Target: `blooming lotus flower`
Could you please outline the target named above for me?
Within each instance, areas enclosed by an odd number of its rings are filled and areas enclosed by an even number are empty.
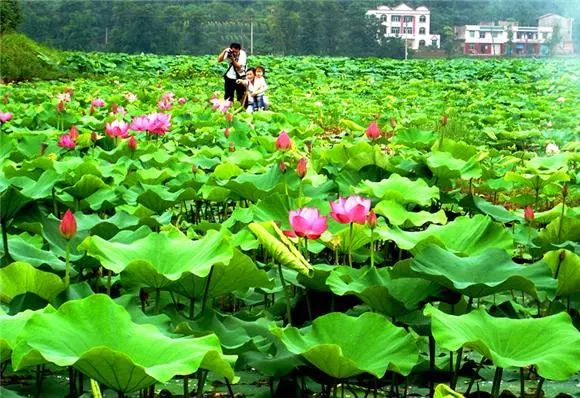
[[[181,96],[178,100],[179,104],[185,104],[187,102],[186,98],[182,97]]]
[[[306,174],[307,170],[307,159],[305,158],[301,158],[298,162],[296,167],[296,171],[299,177],[303,179]]]
[[[96,98],[92,100],[91,105],[94,107],[104,107],[106,105],[104,100],[100,98]]]
[[[130,129],[134,131],[147,131],[149,128],[150,122],[148,117],[146,116],[139,116],[133,118],[130,125]]]
[[[8,112],[0,112],[0,122],[4,123],[12,119],[13,115],[12,113]]]
[[[533,222],[535,218],[534,212],[532,207],[530,206],[526,206],[524,210],[524,219],[529,223]]]
[[[126,109],[125,111],[124,107],[118,105],[114,103],[111,106],[111,110],[110,115],[113,116],[117,114],[124,115],[126,114]]]
[[[128,147],[131,151],[135,151],[137,148],[137,144],[136,140],[134,136],[131,136],[128,141]]]
[[[233,105],[232,101],[225,99],[212,98],[210,101],[214,110],[218,110],[223,113],[226,113],[228,109]]]
[[[77,226],[75,218],[71,211],[67,210],[59,226],[59,232],[65,239],[69,240],[73,238],[77,231]]]
[[[58,146],[61,147],[70,149],[74,149],[76,146],[74,139],[68,134],[63,134],[65,135],[61,135],[59,139]]]
[[[168,110],[172,109],[172,104],[169,102],[165,100],[160,100],[157,105],[159,110]]]
[[[547,155],[552,155],[560,153],[560,150],[557,144],[549,143],[546,147],[545,151]]]
[[[129,126],[125,121],[121,120],[114,120],[114,121],[110,123],[106,123],[105,129],[107,134],[111,137],[121,137],[123,138],[127,137],[128,133]]]
[[[337,221],[341,223],[352,223],[365,224],[367,216],[369,212],[371,204],[371,200],[355,195],[346,199],[341,197],[335,202],[330,202],[331,210],[330,215]]]
[[[371,122],[366,131],[366,135],[369,139],[373,140],[377,139],[381,137],[381,133],[377,125],[376,121],[372,121],[374,122]]]
[[[175,94],[172,92],[167,92],[162,95],[161,100],[167,102],[172,102],[174,99]]]
[[[286,131],[282,130],[276,140],[275,144],[277,149],[280,150],[287,150],[291,148],[292,146],[292,142],[289,136]]]
[[[136,94],[135,94],[131,92],[126,92],[124,96],[126,100],[130,103],[134,102],[138,99]]]
[[[59,102],[70,102],[71,100],[71,95],[70,93],[65,91],[65,92],[57,94],[56,97]]]
[[[169,129],[171,125],[170,123],[171,115],[162,113],[152,113],[147,116],[149,122],[148,131],[153,134],[162,135],[166,133]]]
[[[292,237],[305,237],[309,239],[318,239],[327,229],[327,216],[321,216],[317,208],[302,208],[295,211],[289,211],[289,221],[293,230],[288,231],[284,231],[285,235]]]

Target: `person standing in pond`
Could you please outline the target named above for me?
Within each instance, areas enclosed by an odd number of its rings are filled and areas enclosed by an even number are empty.
[[[254,110],[266,110],[265,93],[267,89],[267,85],[264,74],[266,70],[261,66],[257,66],[255,69],[255,76],[253,84],[253,92],[249,94],[252,95],[254,104]]]
[[[238,80],[245,78],[247,57],[246,52],[241,48],[241,44],[237,43],[231,43],[229,47],[224,49],[218,56],[218,62],[223,62],[225,59],[229,64],[228,68],[224,74],[224,99],[228,99],[233,102],[234,100],[234,95],[238,102],[242,103],[245,89],[243,85],[237,83]]]

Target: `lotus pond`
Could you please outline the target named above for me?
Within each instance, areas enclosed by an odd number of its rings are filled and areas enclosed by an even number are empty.
[[[213,57],[166,57],[75,53],[66,67],[84,76],[71,80],[0,85],[0,212],[2,232],[0,280],[0,349],[2,397],[111,397],[324,396],[457,397],[465,396],[580,397],[580,259],[579,255],[580,63],[576,60],[505,60],[397,61],[377,59],[251,57],[252,62],[266,66],[271,110],[251,114],[220,100],[223,70]]]

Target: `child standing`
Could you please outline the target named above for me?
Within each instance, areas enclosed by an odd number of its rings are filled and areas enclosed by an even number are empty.
[[[265,74],[265,69],[261,66],[257,66],[255,69],[255,76],[253,84],[253,90],[250,94],[254,97],[253,98],[254,107],[257,111],[258,109],[263,110],[267,107],[264,99],[264,95],[267,89],[267,85],[264,74]]]

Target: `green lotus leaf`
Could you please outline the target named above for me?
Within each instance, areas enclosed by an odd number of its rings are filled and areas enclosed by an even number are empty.
[[[448,152],[430,152],[426,159],[426,165],[430,168],[434,175],[442,179],[449,179],[460,178],[464,180],[468,180],[472,178],[477,178],[481,177],[482,173],[481,167],[479,165],[479,155],[475,155],[467,161],[454,157],[454,155]]]
[[[278,336],[290,352],[300,355],[316,367],[330,376],[339,379],[347,378],[365,373],[369,373],[379,378],[383,377],[387,370],[394,371],[407,376],[418,362],[418,349],[415,339],[403,329],[396,327],[383,316],[375,313],[366,313],[357,318],[341,313],[330,313],[314,320],[311,326],[301,329],[290,327],[284,329],[274,328],[273,333]]]
[[[171,192],[168,189],[161,185],[143,185],[144,192],[138,195],[136,202],[152,210],[158,214],[162,213],[169,208],[173,206],[179,201],[179,197],[182,192],[181,191]]]
[[[525,173],[507,172],[504,177],[505,181],[513,182],[520,186],[532,189],[541,192],[544,187],[553,182],[565,182],[570,181],[570,176],[565,171],[561,171],[527,174]]]
[[[440,384],[436,386],[434,394],[434,398],[464,398],[464,395],[461,394],[453,390],[448,386],[444,384]]]
[[[563,243],[567,241],[576,242],[580,242],[580,219],[576,217],[572,217],[564,216],[564,218],[558,217],[548,224],[545,229],[540,232],[539,237],[541,240],[554,245]]]
[[[24,181],[14,181],[15,185],[20,186],[22,195],[34,199],[48,198],[51,195],[52,189],[55,184],[59,179],[58,174],[53,170],[47,170],[37,179],[27,179],[26,183],[21,183]]]
[[[292,242],[284,235],[274,222],[264,223],[266,227],[260,223],[253,223],[249,224],[249,228],[268,252],[273,256],[276,261],[282,265],[295,270],[299,273],[312,278],[313,272],[312,266],[308,262],[296,248]]]
[[[234,250],[232,259],[227,263],[218,263],[214,265],[208,291],[208,297],[218,297],[239,290],[243,290],[251,288],[271,288],[275,285],[268,277],[266,271],[258,269],[255,263],[247,256],[238,250]],[[189,298],[201,298],[204,294],[207,277],[202,277],[193,274],[184,276],[167,287],[169,289],[177,292]]]
[[[545,378],[555,380],[564,380],[574,375],[580,368],[580,332],[574,327],[568,314],[564,312],[543,318],[531,319],[494,318],[481,309],[459,316],[448,315],[429,304],[423,312],[432,318],[432,333],[437,343],[441,348],[452,351],[465,347],[473,349],[492,360],[495,366],[502,368],[536,366],[539,375]]]
[[[31,198],[25,196],[19,192],[19,190],[12,186],[8,185],[0,193],[0,219],[3,220],[3,224],[7,224],[6,220],[10,220],[16,216],[20,210],[30,202],[31,202]]]
[[[554,276],[558,280],[557,294],[565,296],[580,292],[580,256],[568,250],[556,250],[548,252],[544,255],[543,259],[549,266]]]
[[[44,264],[49,265],[53,270],[60,271],[64,270],[66,264],[51,251],[43,250],[21,236],[15,235],[8,235],[8,245],[10,254],[13,259],[17,261],[28,263],[35,267]],[[0,242],[0,252],[4,255],[4,248],[2,242]]]
[[[254,202],[260,199],[263,199],[271,195],[271,193],[279,184],[282,174],[277,166],[275,167],[270,167],[266,173],[260,174],[253,174],[245,173],[229,181],[225,184],[223,186],[227,188],[232,192],[238,194],[241,198],[248,199]]]
[[[475,207],[478,209],[484,214],[491,216],[496,221],[505,223],[515,221],[521,221],[524,219],[519,216],[514,214],[503,207],[504,206],[495,205],[478,196],[474,196],[472,197]]]
[[[379,146],[369,144],[368,142],[360,141],[353,145],[346,143],[340,143],[334,146],[323,154],[323,158],[331,163],[337,164],[352,170],[360,170],[364,167],[370,165],[375,165],[386,169],[388,165],[388,159],[381,150]]]
[[[84,175],[72,186],[63,190],[68,193],[77,199],[83,199],[88,197],[93,194],[100,189],[106,186],[102,179],[94,175],[88,174],[89,175]]]
[[[334,269],[327,278],[326,283],[334,294],[341,296],[348,295],[355,295],[374,310],[389,316],[399,316],[408,313],[417,308],[420,303],[428,297],[436,294],[441,290],[435,283],[417,278],[408,278],[392,279],[390,268],[367,267],[358,269],[342,266]]]
[[[227,158],[229,162],[231,162],[235,164],[243,169],[249,169],[258,164],[263,163],[263,155],[259,152],[255,150],[251,149],[236,149],[236,151],[232,153],[229,153]]]
[[[391,141],[394,144],[398,144],[413,148],[423,149],[427,149],[431,147],[437,136],[434,132],[425,130],[421,130],[416,128],[404,128],[397,131]]]
[[[39,270],[27,263],[21,262],[14,262],[8,266],[0,269],[0,302],[8,304],[16,296],[27,293],[33,293],[38,296],[51,303],[57,295],[65,289],[64,284],[60,277],[52,273]]]
[[[429,206],[433,200],[439,199],[439,191],[437,187],[429,187],[424,180],[418,179],[414,181],[396,174],[392,174],[389,178],[379,182],[363,181],[361,185],[356,189],[357,193],[365,195],[368,197],[375,197],[381,200],[392,200],[402,204],[416,204],[420,206]]]
[[[231,365],[235,357],[223,356],[218,338],[214,334],[196,339],[173,339],[164,335],[153,325],[139,325],[132,322],[128,312],[105,295],[97,294],[84,299],[71,301],[64,304],[53,314],[33,314],[18,337],[13,352],[12,361],[15,370],[42,363],[46,361],[61,366],[72,366],[89,377],[116,390],[126,393],[136,391],[156,382],[168,382],[173,376],[190,374],[201,368],[207,369],[231,380],[235,379]]]
[[[456,290],[470,297],[482,297],[496,293],[511,290],[523,291],[535,297],[540,287],[545,289],[547,285],[553,290],[556,284],[546,263],[542,261],[526,266],[514,263],[509,255],[503,249],[489,248],[482,253],[471,257],[460,257],[436,245],[429,244],[423,247],[415,253],[415,257],[410,264],[410,269],[419,277],[436,282],[450,289]]]
[[[505,229],[503,225],[492,221],[489,216],[477,215],[472,218],[465,216],[459,217],[444,226],[430,225],[426,230],[414,232],[406,232],[396,227],[390,228],[378,226],[375,231],[382,240],[393,240],[401,249],[412,250],[420,244],[435,243],[454,253],[462,255],[477,255],[491,247],[500,248],[510,252],[513,248],[513,238],[511,232]]]
[[[283,377],[298,367],[305,364],[301,357],[291,352],[279,341],[275,341],[273,347],[272,352],[250,351],[246,351],[240,355],[239,364],[247,364],[248,367],[255,369],[262,374],[272,377],[277,378]]]
[[[32,316],[37,313],[52,313],[57,311],[50,305],[41,310],[34,311],[30,310],[26,310],[18,313],[13,316],[1,313],[0,316],[0,331],[2,332],[0,335],[0,363],[10,359],[11,352],[16,344],[17,338],[22,331],[25,325]]]
[[[393,200],[383,200],[376,205],[374,209],[377,214],[385,216],[391,225],[402,226],[421,226],[427,223],[444,224],[448,221],[445,213],[442,209],[435,213],[430,213],[426,211],[413,212],[407,210],[403,204]]]
[[[87,251],[88,255],[97,259],[104,268],[112,270],[116,273],[125,272],[132,279],[137,279],[149,286],[160,288],[181,277],[183,273],[191,273],[201,277],[206,277],[213,265],[219,263],[228,263],[233,255],[233,250],[218,231],[210,231],[201,239],[193,242],[176,229],[172,229],[167,232],[152,233],[143,238],[128,243],[108,241],[96,236],[87,237],[79,247]]]

